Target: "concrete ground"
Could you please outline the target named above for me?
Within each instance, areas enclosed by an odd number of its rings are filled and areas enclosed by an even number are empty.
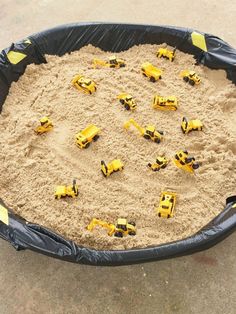
[[[109,267],[92,267],[66,263],[31,252],[17,252],[7,243],[0,240],[0,256],[1,260],[0,275],[0,314],[45,313],[61,314],[86,313],[195,313],[223,313],[232,314],[236,312],[236,265],[235,261],[236,251],[236,232],[224,241],[207,251],[190,256],[146,264],[113,268]],[[0,10],[1,29],[0,36],[0,48],[4,48],[12,42],[38,31],[61,24],[82,21],[109,21],[137,23],[164,24],[189,27],[208,32],[221,37],[236,47],[235,29],[236,25],[235,15],[236,11],[236,2],[228,0],[222,1],[211,0],[187,1],[170,0],[161,2],[156,0],[145,1],[141,0],[102,0],[98,1],[92,0],[56,0],[23,0],[1,1]]]

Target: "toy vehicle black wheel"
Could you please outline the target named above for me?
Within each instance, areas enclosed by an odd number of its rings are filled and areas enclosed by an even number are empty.
[[[111,68],[115,68],[115,65],[113,64],[110,65]]]
[[[144,72],[143,74],[142,72],[143,76],[147,77],[147,76]]]
[[[159,79],[162,79],[162,76],[159,76]]]
[[[168,213],[167,218],[170,218],[170,215]]]
[[[130,236],[135,236],[136,234],[136,232],[132,231],[130,232],[129,233]]]
[[[131,221],[127,223],[135,227],[136,225],[136,223],[134,221]]]
[[[150,136],[146,134],[144,134],[144,138],[148,140],[150,139]]]
[[[123,99],[120,99],[120,102],[123,106],[124,104],[125,103]]]
[[[159,144],[161,142],[160,139],[156,138],[158,139],[155,139],[155,143]]]
[[[120,67],[125,67],[126,65],[125,64],[121,64]]]
[[[87,148],[91,145],[90,144],[89,142],[85,144],[85,148]]]
[[[187,163],[191,163],[193,159],[192,157],[190,158],[186,158],[185,162]]]
[[[95,135],[93,139],[93,141],[97,141],[99,139],[99,135]]]
[[[151,76],[150,79],[151,82],[156,82],[155,78]]]
[[[189,80],[189,84],[193,86],[195,85],[195,82],[193,80]]]
[[[184,76],[183,79],[186,83],[187,82],[189,81],[189,78],[186,76]]]
[[[130,110],[130,106],[127,104],[126,103],[125,108],[126,110]]]
[[[123,237],[123,233],[121,232],[115,232],[114,236],[117,237],[123,238],[121,237]]]
[[[162,214],[158,213],[158,216],[161,217],[161,215]]]
[[[91,96],[92,93],[89,89],[89,93]]]
[[[196,163],[192,165],[193,169],[195,170],[199,168],[199,164]]]

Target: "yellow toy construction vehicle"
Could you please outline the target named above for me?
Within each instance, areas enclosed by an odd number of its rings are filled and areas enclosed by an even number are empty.
[[[157,52],[157,57],[161,58],[161,57],[169,59],[172,63],[175,57],[175,53],[176,49],[175,47],[172,51],[165,48],[159,48]]]
[[[188,121],[186,117],[183,117],[182,121],[181,128],[184,134],[190,133],[189,132],[194,130],[198,130],[202,131],[203,127],[203,125],[201,121],[199,119],[191,120]]]
[[[176,153],[173,161],[177,167],[182,169],[188,172],[193,173],[194,173],[194,170],[198,169],[200,165],[198,165],[200,164],[195,162],[195,158],[193,157],[189,157],[188,152],[189,151],[185,151],[181,150]]]
[[[86,78],[82,75],[77,75],[73,78],[72,83],[77,89],[82,91],[87,94],[91,94],[95,92],[97,90],[95,82],[88,78]]]
[[[160,79],[162,78],[162,70],[161,70],[154,66],[150,63],[148,62],[146,62],[142,64],[141,69],[142,74],[150,79],[151,82],[155,82]]]
[[[164,110],[162,111],[173,110],[173,111],[178,109],[177,108],[178,103],[177,98],[174,96],[163,97],[159,95],[155,95],[153,99],[152,107],[155,109]]]
[[[124,106],[126,110],[135,110],[137,106],[135,101],[131,95],[126,93],[123,93],[117,96],[117,97],[122,105]]]
[[[124,123],[124,128],[127,129],[131,126],[131,124],[136,128],[137,128],[140,133],[144,138],[149,140],[150,139],[155,142],[158,143],[160,143],[162,139],[163,133],[163,131],[160,131],[156,130],[155,126],[151,125],[149,125],[144,128],[139,125],[134,119],[130,119]]]
[[[58,199],[63,198],[61,197],[66,197],[66,196],[74,198],[78,196],[79,192],[78,191],[78,186],[75,179],[74,181],[73,179],[73,184],[68,186],[57,186],[55,192],[55,198]]]
[[[40,124],[35,130],[36,133],[38,134],[42,134],[46,132],[48,132],[53,129],[53,125],[52,123],[48,117],[44,117],[39,120]]]
[[[113,172],[115,172],[123,170],[124,166],[120,159],[116,159],[106,164],[102,159],[101,164],[101,168],[102,174],[106,177],[110,176]]]
[[[99,59],[94,59],[93,62],[93,67],[96,68],[99,66],[106,67],[114,68],[118,68],[125,67],[125,60],[117,57],[113,55],[114,56],[109,57],[109,59],[110,60],[106,61]]]
[[[87,230],[92,231],[97,225],[108,230],[108,235],[111,236],[113,235],[117,237],[122,237],[127,235],[131,235],[132,236],[136,235],[136,224],[133,222],[127,222],[127,220],[123,218],[119,218],[116,225],[95,218],[94,217],[88,226],[87,225]]]
[[[168,218],[170,218],[174,216],[174,210],[176,202],[176,193],[167,191],[163,191],[161,194],[161,196],[159,206],[156,210],[158,214],[159,217]]]
[[[180,73],[180,74],[183,78],[184,81],[189,83],[189,84],[193,86],[196,85],[200,84],[201,80],[199,76],[197,75],[195,71],[194,71],[185,70]]]
[[[90,124],[84,129],[76,134],[76,143],[79,147],[80,148],[88,148],[91,142],[94,141],[98,141],[96,140],[100,137],[99,136],[100,129],[93,124]]]
[[[148,163],[148,167],[153,171],[155,171],[155,172],[160,170],[161,169],[167,168],[166,167],[169,161],[164,157],[160,156],[159,155],[156,159],[156,163],[150,164],[152,163]]]

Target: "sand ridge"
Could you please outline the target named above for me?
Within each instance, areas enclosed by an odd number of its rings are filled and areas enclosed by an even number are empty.
[[[93,69],[90,62],[95,56],[105,60],[110,54],[92,46],[88,46],[62,57],[47,56],[48,63],[41,65],[30,65],[18,82],[13,84],[0,116],[1,145],[0,160],[4,170],[0,175],[0,195],[15,212],[30,221],[41,224],[82,245],[102,249],[121,249],[154,245],[183,238],[196,232],[218,214],[224,206],[225,198],[235,193],[235,175],[232,171],[236,166],[235,126],[233,122],[236,112],[233,106],[236,98],[235,87],[227,80],[223,71],[217,71],[194,65],[195,61],[192,56],[178,51],[175,62],[171,63],[164,59],[157,59],[155,53],[159,45],[140,45],[116,55],[126,60],[127,67],[119,69]],[[164,154],[171,159],[175,152],[185,147],[202,165],[194,177],[176,168],[171,161],[167,168],[157,173],[151,172],[146,166],[148,162],[153,162],[157,155]],[[94,232],[88,232],[85,228],[93,216],[114,223],[118,217],[126,217],[137,222],[137,236],[120,239],[113,237],[108,237],[105,230],[97,228]],[[175,218],[167,220],[158,218],[154,208],[158,204],[161,190],[169,188],[178,193]],[[131,117],[142,125],[153,124],[165,133],[163,142],[159,144],[147,141],[138,135],[136,129],[124,130],[122,124]],[[102,130],[100,139],[85,150],[80,150],[75,144],[75,133],[90,123],[94,123]],[[155,111],[151,107],[152,96],[158,93],[162,95],[176,95],[180,101],[179,108],[176,112]],[[98,89],[94,95],[89,96],[79,92],[71,85],[71,78],[79,72],[97,81]],[[78,178],[80,193],[78,199],[54,200],[54,189],[56,185],[70,184],[73,178]],[[102,159],[108,161],[119,157],[125,164],[125,170],[106,179],[100,173],[100,163]],[[140,74],[140,65],[145,61],[150,61],[164,71],[162,80],[155,83],[150,82]],[[205,127],[203,132],[193,132],[184,136],[179,128],[183,116],[202,119]],[[55,126],[53,132],[40,136],[35,135],[33,129],[37,120],[44,115],[49,115]],[[183,82],[178,73],[185,68],[195,69],[202,79],[202,84],[194,88]],[[115,97],[122,91],[128,92],[136,98],[138,107],[135,112],[125,111]]]

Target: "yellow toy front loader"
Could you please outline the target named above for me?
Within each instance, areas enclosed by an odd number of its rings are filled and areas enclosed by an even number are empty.
[[[51,121],[48,117],[44,117],[39,120],[40,124],[35,130],[36,133],[38,134],[42,134],[50,131],[51,129],[52,131],[53,125]]]
[[[133,125],[145,139],[150,139],[155,142],[158,143],[160,143],[162,139],[163,133],[163,131],[157,131],[154,125],[149,125],[144,128],[139,125],[134,119],[130,119],[124,123],[124,127],[125,129],[129,129],[130,126]]]

